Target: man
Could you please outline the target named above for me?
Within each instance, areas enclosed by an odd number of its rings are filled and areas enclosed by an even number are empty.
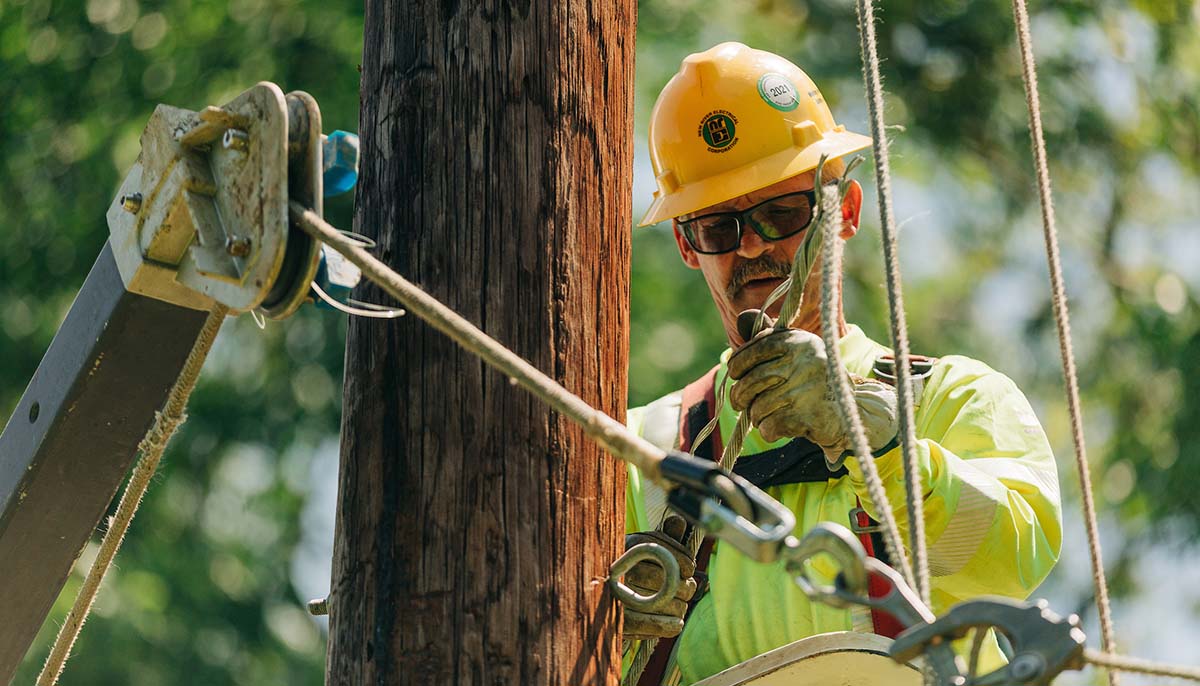
[[[660,95],[651,117],[650,148],[659,191],[641,226],[672,218],[682,261],[702,273],[731,345],[713,371],[687,388],[629,412],[629,427],[664,449],[681,447],[719,459],[718,447],[733,428],[737,410],[747,409],[754,423],[736,468],[796,514],[798,536],[823,519],[845,524],[859,505],[872,517],[888,506],[907,531],[902,456],[898,447],[895,390],[883,381],[887,349],[847,322],[838,304],[839,351],[849,373],[889,503],[871,503],[857,461],[848,459],[844,469],[829,473],[822,455],[837,456],[850,446],[826,380],[824,348],[820,340],[819,277],[809,279],[802,309],[789,330],[745,341],[737,326],[740,311],[761,307],[766,296],[781,283],[806,231],[812,228],[814,170],[822,154],[834,159],[824,167],[827,176],[843,173],[838,158],[869,147],[870,139],[838,127],[814,83],[797,67],[781,57],[731,42],[688,57]],[[948,355],[925,365],[915,385],[917,450],[922,481],[934,613],[980,593],[1026,598],[1055,564],[1061,544],[1061,518],[1056,469],[1048,443],[1026,399],[1008,378],[975,360]],[[784,644],[818,633],[847,630],[895,632],[881,627],[888,619],[810,602],[780,564],[759,565],[730,548],[717,548],[707,560],[708,588],[692,598],[693,607],[668,659],[686,685]],[[633,533],[660,529],[667,515],[662,492],[631,468],[626,528]],[[626,611],[627,638],[669,637],[677,632],[682,602],[652,618]],[[729,391],[713,444],[689,445],[709,417],[713,387]],[[862,190],[852,181],[842,206],[842,240],[856,235]],[[987,644],[982,667],[1002,661],[993,641]],[[632,534],[632,542],[665,535]]]

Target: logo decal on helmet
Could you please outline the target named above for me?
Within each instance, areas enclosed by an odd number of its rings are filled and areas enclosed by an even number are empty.
[[[697,132],[707,144],[708,152],[719,153],[729,151],[738,141],[736,134],[737,119],[730,111],[720,109],[709,112],[703,119]]]
[[[767,73],[762,76],[758,82],[758,92],[765,102],[775,109],[786,112],[795,110],[799,104],[798,91],[792,82],[783,75],[776,73]]]

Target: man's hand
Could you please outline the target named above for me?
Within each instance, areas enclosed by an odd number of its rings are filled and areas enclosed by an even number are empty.
[[[752,422],[766,441],[774,441],[784,437],[805,437],[820,447],[833,462],[852,445],[833,389],[827,382],[827,359],[822,339],[809,331],[789,329],[762,335],[741,348],[728,361],[729,376],[736,380],[730,392],[731,405],[738,411],[748,410]],[[897,398],[893,388],[884,383],[851,375],[855,398],[871,449],[877,450],[891,441],[898,432]]]
[[[624,607],[624,638],[636,640],[677,636],[682,630],[689,600],[693,597],[697,587],[694,577],[696,563],[689,550],[681,543],[687,523],[677,515],[670,515],[664,523],[662,531],[632,533],[626,535],[626,550],[640,543],[653,542],[666,547],[673,555],[678,563],[680,572],[680,583],[674,598],[665,601],[651,612],[643,612]],[[665,581],[663,568],[651,562],[641,562],[625,574],[625,584],[640,593],[646,595],[655,594]]]

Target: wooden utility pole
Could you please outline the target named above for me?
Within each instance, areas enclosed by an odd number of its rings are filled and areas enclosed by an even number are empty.
[[[596,2],[475,2],[468,0],[366,0],[361,123],[362,162],[355,229],[377,239],[382,259],[592,404],[620,419],[626,394],[635,3],[631,0]],[[601,580],[622,548],[624,469],[573,426],[421,322],[407,317],[391,322],[353,318],[349,324],[327,683],[353,685],[432,684],[615,685],[619,673],[618,608]],[[383,301],[377,289],[365,288],[357,295]]]

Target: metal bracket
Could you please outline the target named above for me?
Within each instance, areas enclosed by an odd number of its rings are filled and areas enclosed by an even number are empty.
[[[289,315],[303,301],[315,270],[320,247],[300,231],[289,230],[287,206],[289,196],[320,213],[321,205],[320,113],[315,101],[305,93],[283,94],[277,85],[263,81],[220,107],[209,107],[199,112],[159,105],[141,135],[141,154],[121,186],[107,216],[115,258],[125,287],[130,291],[192,309],[209,310],[218,302],[237,313],[259,308],[276,319]]]
[[[44,620],[79,554],[126,475],[138,445],[177,379],[211,308],[220,302],[236,313],[256,309],[273,318],[284,318],[306,301],[317,266],[321,245],[289,221],[288,204],[291,199],[320,214],[322,207],[321,115],[315,99],[301,91],[284,95],[278,87],[264,81],[224,105],[193,112],[164,105],[157,107],[142,133],[142,151],[107,214],[111,235],[0,438],[0,597],[0,684],[7,684]]]

